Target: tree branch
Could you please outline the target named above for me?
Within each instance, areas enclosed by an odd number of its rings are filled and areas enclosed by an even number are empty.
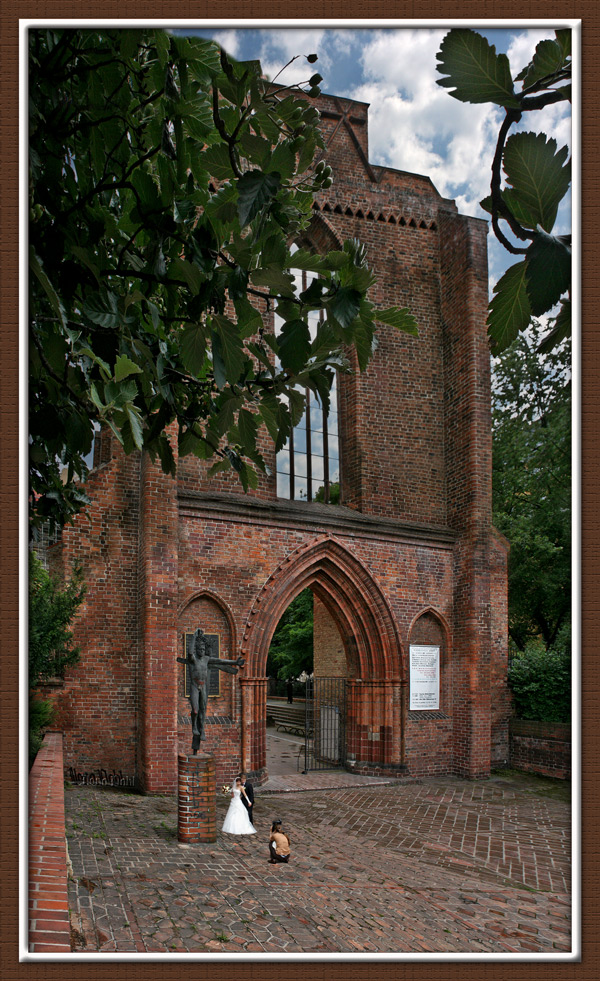
[[[528,250],[515,247],[505,236],[499,226],[498,220],[500,217],[506,220],[516,237],[525,240],[533,239],[533,235],[526,232],[516,220],[504,202],[501,191],[501,167],[506,139],[509,130],[512,125],[520,120],[521,114],[520,110],[514,109],[508,109],[500,130],[492,165],[491,195],[492,203],[492,224],[495,235],[504,247],[512,254],[525,254]]]

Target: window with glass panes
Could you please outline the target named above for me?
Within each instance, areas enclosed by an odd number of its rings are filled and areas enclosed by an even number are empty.
[[[277,482],[277,496],[294,500],[319,501],[330,502],[331,484],[338,484],[340,480],[337,387],[337,378],[334,378],[330,394],[330,406],[327,412],[318,396],[313,391],[305,390],[306,407],[302,418],[294,428],[285,446],[278,452],[276,460]],[[311,273],[295,270],[298,292],[306,290],[315,276]],[[315,337],[318,324],[323,316],[322,312],[316,311],[309,315],[311,341]],[[284,322],[275,315],[275,331],[279,330]]]

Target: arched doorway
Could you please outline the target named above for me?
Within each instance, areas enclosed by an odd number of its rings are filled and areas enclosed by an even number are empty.
[[[270,576],[253,605],[241,643],[241,651],[248,662],[240,680],[242,697],[242,758],[244,767],[260,777],[266,770],[266,663],[271,638],[283,612],[296,595],[308,586],[332,618],[343,641],[346,664],[347,702],[346,752],[359,761],[388,768],[402,768],[404,763],[405,693],[405,672],[399,635],[389,604],[366,566],[344,545],[330,534],[300,547],[285,558]]]
[[[267,660],[267,764],[269,775],[281,775],[287,772],[341,769],[346,764],[347,730],[347,689],[348,665],[343,638],[326,604],[307,585],[291,602],[284,612],[273,634]]]

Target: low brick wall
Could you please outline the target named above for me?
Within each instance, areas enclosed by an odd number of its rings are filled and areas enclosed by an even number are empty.
[[[56,953],[71,952],[67,878],[67,859],[65,827],[63,757],[63,740],[61,732],[48,732],[45,737],[29,775],[29,951],[33,953]]]
[[[511,719],[509,725],[510,766],[516,769],[560,779],[571,779],[571,728],[567,725]]]

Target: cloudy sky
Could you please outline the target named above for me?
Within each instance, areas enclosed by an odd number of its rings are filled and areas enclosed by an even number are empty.
[[[273,78],[293,56],[317,53],[320,60],[310,67],[302,57],[289,66],[279,80],[290,83],[306,80],[315,69],[323,76],[322,91],[369,103],[369,141],[371,162],[429,176],[442,196],[455,199],[460,212],[487,218],[477,203],[489,193],[491,161],[503,112],[486,104],[479,106],[460,103],[437,84],[436,54],[449,27],[360,28],[356,27],[310,28],[299,23],[298,27],[254,29],[225,26],[195,27],[192,32],[215,38],[231,55],[242,60],[259,57],[265,72]],[[540,28],[472,26],[509,57],[514,75],[529,61],[539,40],[554,37],[554,24]],[[519,128],[537,131],[541,129],[555,137],[559,146],[571,143],[570,105],[562,103],[537,113],[529,113]],[[507,266],[514,261],[489,235],[490,286],[494,284]],[[567,203],[560,215],[560,233],[570,230],[570,209]]]

